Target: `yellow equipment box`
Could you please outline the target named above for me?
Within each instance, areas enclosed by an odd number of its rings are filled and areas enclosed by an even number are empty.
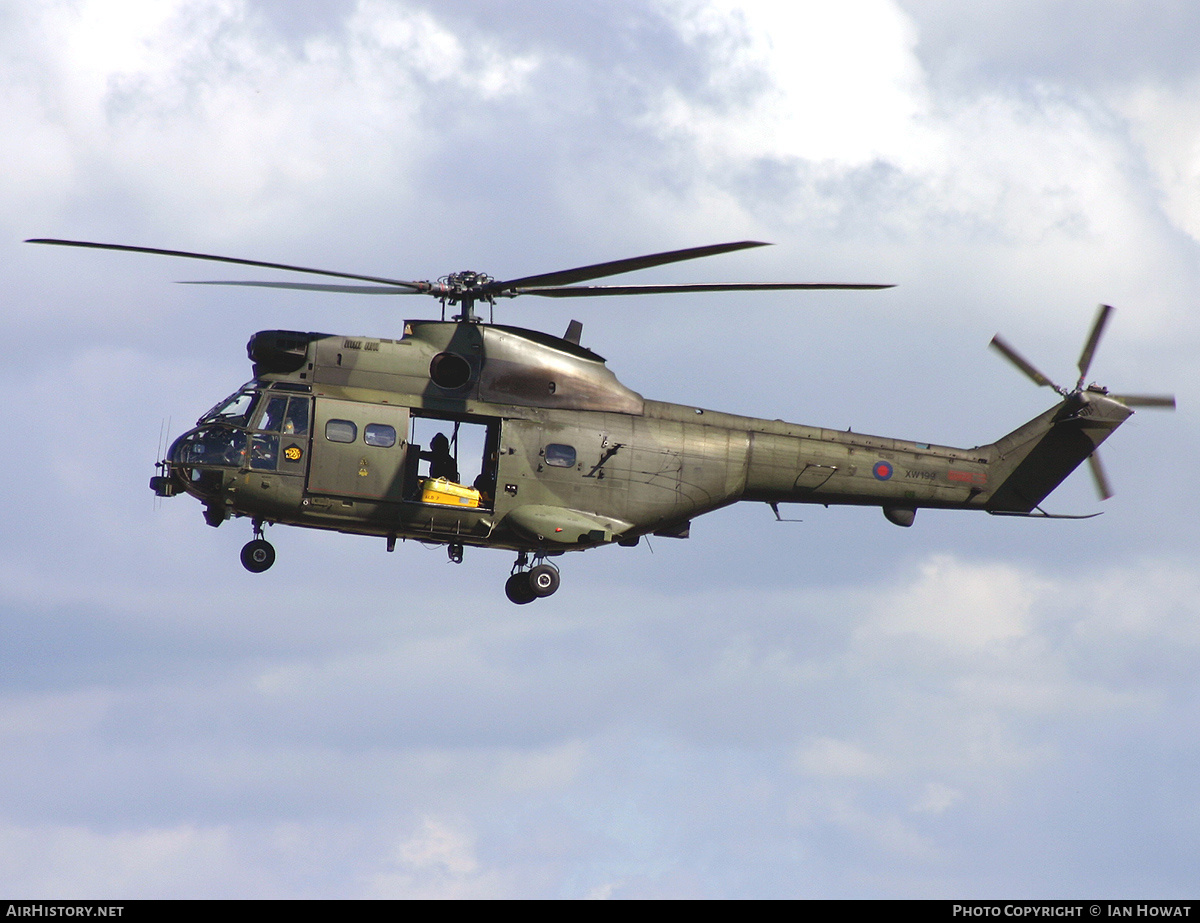
[[[421,502],[432,503],[461,507],[478,508],[481,502],[481,496],[478,490],[461,485],[443,478],[424,480],[422,486]]]

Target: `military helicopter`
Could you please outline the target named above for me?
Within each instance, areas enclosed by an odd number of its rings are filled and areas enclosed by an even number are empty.
[[[432,296],[442,302],[441,320],[408,320],[397,339],[276,330],[256,332],[246,345],[254,376],[171,444],[149,485],[159,498],[188,493],[202,503],[205,521],[214,528],[232,517],[249,517],[254,535],[240,553],[245,569],[258,573],[271,568],[277,553],[264,536],[265,525],[283,524],[382,537],[390,553],[399,539],[446,545],[452,562],[461,563],[466,546],[507,549],[517,554],[504,591],[519,605],[554,594],[561,580],[551,557],[612,543],[634,547],[644,535],[687,538],[692,518],[742,500],[769,504],[806,503],[878,506],[890,522],[908,528],[921,508],[959,509],[1038,518],[1088,518],[1047,514],[1039,504],[1086,458],[1103,499],[1112,494],[1095,450],[1138,406],[1174,408],[1173,395],[1118,395],[1084,381],[1112,308],[1101,306],[1078,363],[1079,379],[1071,389],[1055,384],[997,335],[991,344],[1039,386],[1052,387],[1059,403],[994,443],[958,448],[747,417],[647,399],[620,383],[601,357],[580,344],[582,325],[573,319],[562,337],[493,322],[495,300],[530,295],[558,298],[694,292],[889,288],[874,284],[760,283],[585,285],[581,282],[764,245],[743,241],[664,252],[502,281],[476,271],[456,272],[431,281],[410,281],[175,250],[42,238],[32,243],[154,254],[325,276],[342,282],[212,281],[193,284],[254,286],[326,292]],[[474,309],[484,302],[493,310],[486,324]],[[460,312],[446,320],[447,305]]]

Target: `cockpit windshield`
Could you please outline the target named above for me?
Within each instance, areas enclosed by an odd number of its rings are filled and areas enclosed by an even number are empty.
[[[246,425],[255,406],[259,393],[253,387],[255,382],[249,382],[236,393],[218,404],[201,417],[198,423],[219,421],[242,425]]]

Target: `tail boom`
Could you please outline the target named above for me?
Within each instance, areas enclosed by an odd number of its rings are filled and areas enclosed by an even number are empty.
[[[1099,391],[1075,391],[1052,408],[993,443],[967,449],[782,424],[783,432],[750,432],[744,486],[738,499],[774,503],[815,503],[827,505],[878,505],[898,525],[909,525],[916,509],[927,508],[984,510],[995,513],[1030,513],[1132,413],[1127,406]],[[756,421],[763,428],[773,426],[765,421]]]

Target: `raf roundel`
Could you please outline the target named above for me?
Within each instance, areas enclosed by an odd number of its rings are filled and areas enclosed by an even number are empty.
[[[873,467],[873,473],[875,478],[881,481],[885,481],[890,479],[894,472],[894,468],[889,462],[880,460]]]

